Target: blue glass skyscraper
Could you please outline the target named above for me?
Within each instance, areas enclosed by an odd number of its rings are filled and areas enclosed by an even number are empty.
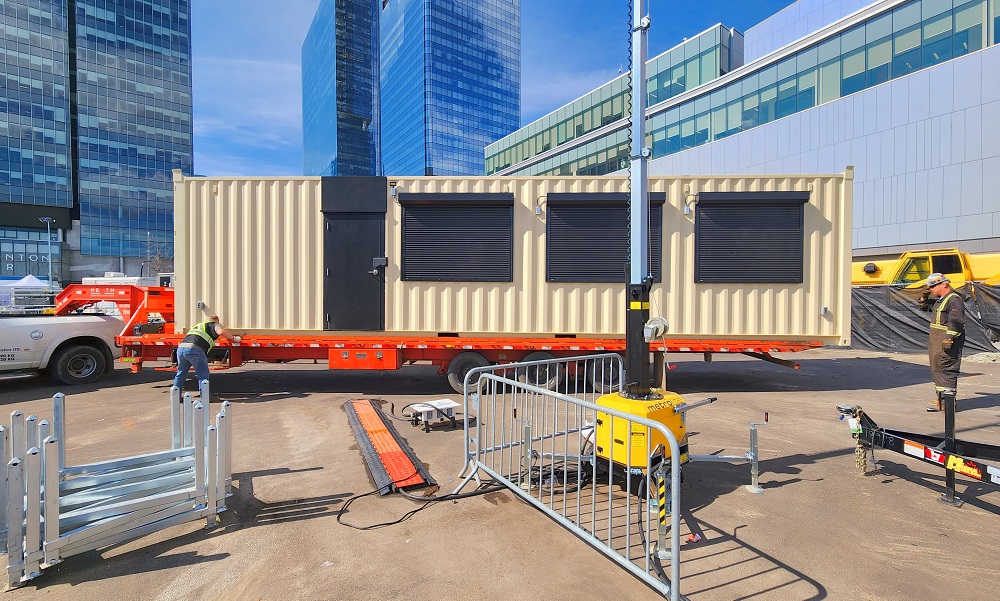
[[[302,48],[303,124],[304,174],[309,175],[339,175],[360,176],[380,174],[379,156],[378,23],[379,0],[321,0]]]
[[[192,138],[190,0],[0,0],[0,156],[0,260],[0,276],[46,275],[47,224],[53,229],[53,275],[68,281],[123,266],[126,257],[172,256],[172,169],[192,174]]]
[[[391,175],[483,175],[483,151],[485,146],[518,129],[520,117],[520,0],[383,0],[380,15],[382,157],[384,172]]]

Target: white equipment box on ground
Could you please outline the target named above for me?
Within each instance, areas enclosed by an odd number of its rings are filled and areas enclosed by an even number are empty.
[[[456,425],[455,418],[455,409],[462,405],[449,399],[440,399],[420,403],[410,406],[414,425],[419,423],[423,423],[425,432],[429,432],[429,425],[430,421],[436,418],[450,419],[454,427]]]

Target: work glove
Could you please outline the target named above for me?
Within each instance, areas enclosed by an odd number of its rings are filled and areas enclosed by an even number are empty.
[[[943,350],[947,351],[951,349],[953,347],[954,343],[954,339],[950,338],[945,338],[942,342],[942,346]]]
[[[931,311],[933,307],[934,301],[930,299],[931,294],[930,290],[925,288],[921,293],[917,300],[917,302],[921,310],[926,311]]]

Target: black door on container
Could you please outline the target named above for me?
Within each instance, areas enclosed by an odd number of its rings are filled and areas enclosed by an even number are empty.
[[[384,227],[385,213],[358,213],[324,213],[324,244],[324,329],[329,330],[351,330],[378,331],[384,329],[385,261]]]

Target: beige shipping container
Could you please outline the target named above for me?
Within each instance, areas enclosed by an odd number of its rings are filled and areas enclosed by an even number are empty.
[[[649,178],[649,192],[662,198],[662,281],[652,285],[650,315],[668,319],[671,338],[814,340],[837,346],[850,343],[850,234],[853,168],[843,174]],[[385,177],[383,327],[387,333],[534,336],[564,335],[622,336],[625,328],[625,282],[547,282],[547,237],[548,201],[558,195],[621,195],[629,190],[626,177]],[[214,313],[231,329],[263,332],[321,333],[329,322],[330,306],[324,307],[324,273],[338,257],[324,257],[324,178],[191,178],[175,173],[175,221],[176,325],[184,330]],[[801,282],[696,283],[696,219],[699,203],[714,193],[802,193]],[[403,278],[403,229],[405,198],[488,195],[513,197],[511,282],[417,281]],[[454,256],[456,266],[464,257]]]

